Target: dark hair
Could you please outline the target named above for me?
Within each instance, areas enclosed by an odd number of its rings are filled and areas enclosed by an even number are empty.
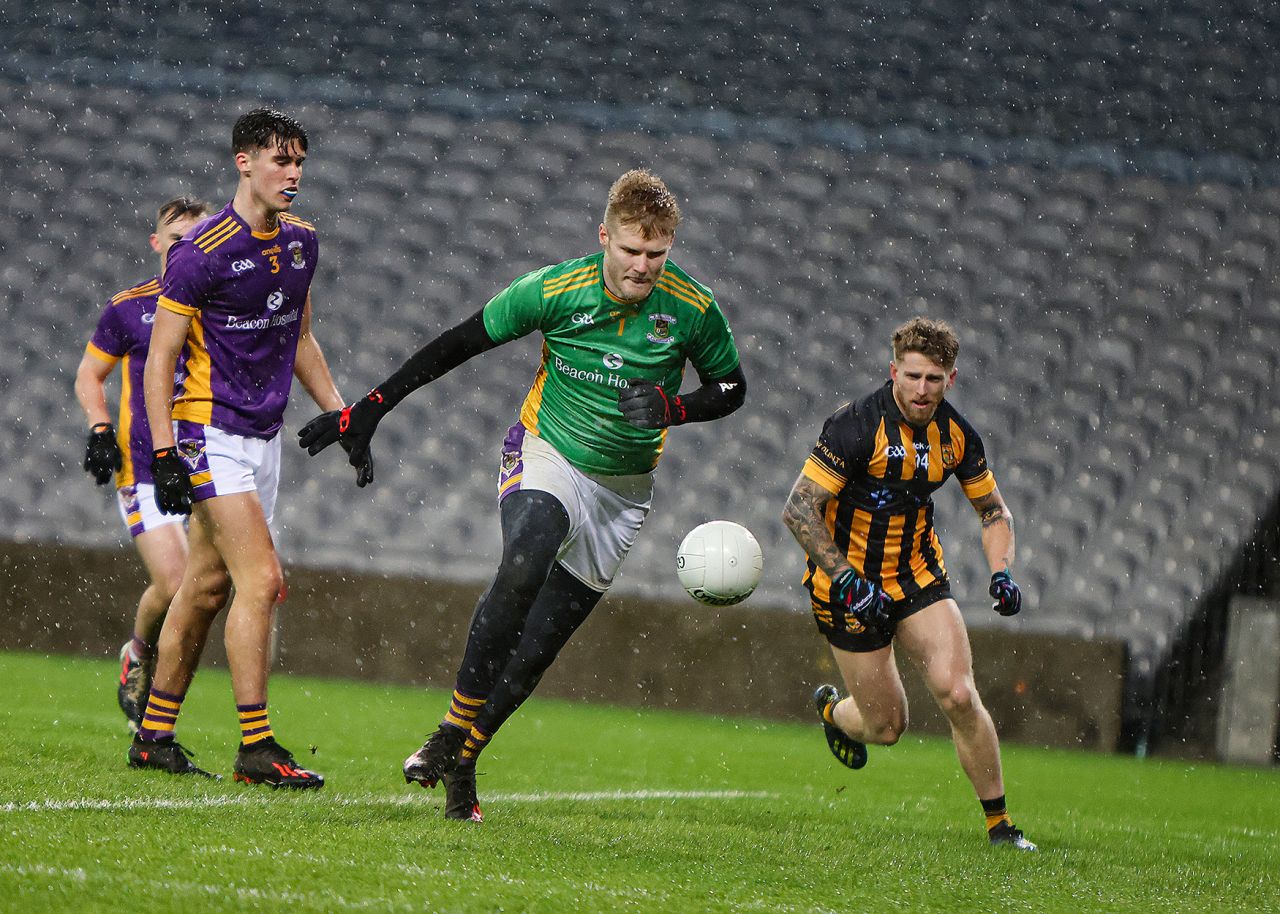
[[[206,215],[210,208],[206,202],[191,195],[182,195],[166,202],[158,209],[157,223],[167,225],[188,217],[200,217]]]
[[[232,153],[248,152],[256,149],[283,148],[296,140],[304,153],[308,146],[307,134],[301,123],[290,116],[278,111],[261,106],[241,116],[235,123],[232,133]]]

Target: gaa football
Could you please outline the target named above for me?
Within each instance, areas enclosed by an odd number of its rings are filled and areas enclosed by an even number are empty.
[[[739,524],[717,519],[698,526],[686,536],[678,549],[676,563],[677,575],[682,585],[692,597],[702,603],[717,606],[733,605],[744,600],[755,590],[761,579],[763,564],[761,547],[751,532]]]

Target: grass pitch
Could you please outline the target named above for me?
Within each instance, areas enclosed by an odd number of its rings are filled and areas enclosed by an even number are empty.
[[[1034,856],[986,846],[979,808],[946,740],[908,738],[894,748],[876,750],[863,772],[847,772],[829,756],[818,727],[600,707],[534,698],[507,726],[481,759],[479,788],[487,822],[479,826],[442,820],[442,793],[403,784],[399,765],[436,724],[447,703],[444,692],[276,675],[272,683],[272,722],[283,743],[329,779],[322,792],[299,795],[234,784],[229,776],[238,730],[225,672],[202,670],[184,707],[178,735],[202,766],[227,775],[222,783],[195,782],[126,768],[127,733],[114,701],[114,662],[0,653],[5,696],[0,738],[0,911],[215,911],[651,911],[796,912],[823,911],[1279,911],[1280,779],[1277,772],[1013,747],[1005,749],[1006,778],[1013,816],[1042,850]]]

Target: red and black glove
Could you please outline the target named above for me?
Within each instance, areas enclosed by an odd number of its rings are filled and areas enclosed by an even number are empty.
[[[298,432],[299,444],[314,456],[335,442],[340,443],[348,455],[348,463],[357,469],[357,485],[362,488],[374,480],[373,460],[370,445],[378,424],[388,410],[382,394],[376,387],[360,400],[343,409],[326,412],[312,419]]]
[[[642,379],[631,379],[619,395],[619,409],[625,419],[637,428],[660,429],[682,424],[687,420],[687,413],[679,395],[668,396],[660,387]]]
[[[122,468],[123,462],[122,454],[117,441],[115,427],[110,423],[97,423],[91,427],[83,467],[95,480],[99,486],[108,483],[114,474]]]

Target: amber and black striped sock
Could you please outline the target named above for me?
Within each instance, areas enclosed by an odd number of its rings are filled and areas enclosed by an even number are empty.
[[[486,696],[466,692],[460,689],[455,689],[451,702],[450,709],[443,719],[442,723],[469,732],[485,702]]]
[[[266,702],[254,704],[237,705],[242,745],[249,746],[274,736],[269,721]]]
[[[483,750],[493,735],[473,725],[460,754],[459,759],[459,765],[474,765],[478,756]]]
[[[986,820],[986,827],[988,831],[1001,824],[1013,825],[1007,812],[1005,794],[990,800],[981,800]]]
[[[178,715],[185,696],[166,692],[154,687],[150,691],[147,704],[141,724],[137,732],[138,739],[146,741],[173,740]]]

